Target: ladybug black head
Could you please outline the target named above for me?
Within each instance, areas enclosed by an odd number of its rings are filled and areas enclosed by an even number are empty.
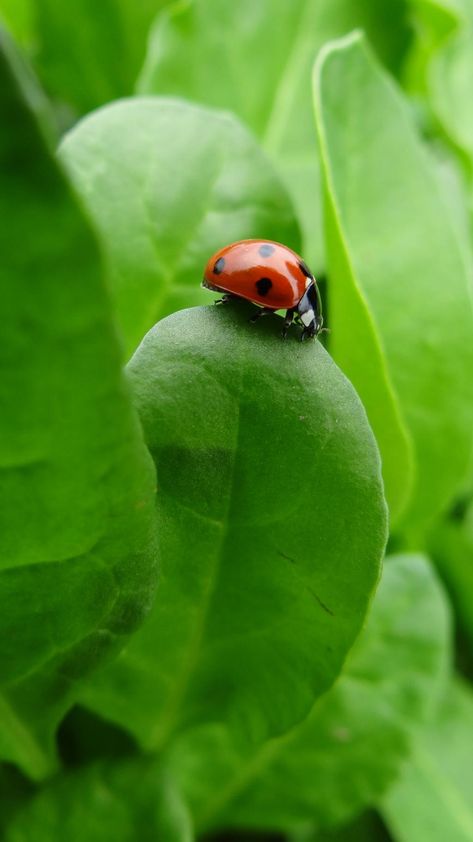
[[[297,311],[304,328],[304,334],[311,337],[316,336],[321,331],[323,324],[322,308],[320,294],[314,279],[309,285],[300,300],[297,306]]]

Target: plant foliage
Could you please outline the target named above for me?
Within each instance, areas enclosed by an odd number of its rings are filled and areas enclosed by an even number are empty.
[[[471,781],[473,594],[473,300],[471,88],[473,45],[473,0],[244,0],[234,4],[210,0],[118,2],[0,0],[1,219],[0,234],[0,836],[8,842],[201,842],[213,840],[308,842],[325,839],[408,842],[472,840]],[[250,325],[254,306],[240,300],[217,306],[200,282],[208,256],[229,242],[248,238],[279,240],[300,253],[318,275],[328,332],[312,342],[298,343],[300,328],[292,326],[284,343],[278,314]]]

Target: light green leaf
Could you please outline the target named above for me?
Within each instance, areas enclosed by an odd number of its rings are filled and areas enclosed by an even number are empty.
[[[137,758],[126,761],[98,764],[58,778],[45,787],[20,810],[10,823],[4,838],[5,842],[95,842],[181,842],[193,842],[194,837],[188,812],[171,783],[162,772],[154,759]]]
[[[204,266],[211,254],[224,244],[243,238],[262,237],[285,242],[299,250],[299,234],[290,203],[273,170],[254,140],[236,120],[230,116],[179,101],[149,97],[121,102],[96,112],[73,130],[62,145],[61,155],[102,236],[107,255],[114,298],[129,353],[135,349],[146,332],[158,318],[174,310],[209,301],[208,293],[200,288]]]
[[[411,61],[419,63],[419,53],[424,57],[419,75],[435,119],[445,135],[451,142],[469,171],[470,183],[473,176],[473,107],[471,93],[473,82],[473,0],[410,0],[414,18],[423,36],[419,45],[415,44]]]
[[[222,826],[289,831],[314,826],[319,829],[343,823],[374,802],[393,780],[409,751],[412,736],[432,711],[445,681],[449,650],[449,617],[445,597],[429,564],[421,556],[394,556],[385,563],[383,575],[366,627],[358,640],[338,681],[315,705],[308,719],[283,737],[269,742],[253,753],[243,752],[222,728],[200,728],[184,736],[176,745],[173,759],[174,771],[191,803],[197,826],[201,830]]]
[[[328,197],[333,219],[328,241],[333,269],[330,279],[334,307],[331,317],[333,355],[358,388],[379,439],[384,465],[400,458],[404,471],[408,465],[405,449],[399,453],[388,444],[373,397],[372,373],[374,338],[384,353],[387,378],[413,442],[416,467],[414,488],[405,522],[406,529],[418,530],[448,505],[467,475],[472,446],[473,414],[473,318],[465,254],[442,195],[435,169],[413,129],[405,103],[358,34],[326,47],[317,65],[314,78],[315,103]],[[340,270],[348,263],[353,287],[345,305],[341,297],[350,286]],[[367,335],[366,306],[371,316]]]
[[[409,762],[404,768],[401,777],[382,801],[382,814],[396,842],[417,842],[422,839],[434,842],[473,842],[473,765],[471,747],[473,728],[473,695],[470,687],[459,680],[452,685],[435,721],[419,739]]]
[[[310,0],[241,0],[237,3],[223,3],[219,0],[195,0],[195,2],[180,2],[159,16],[150,41],[148,54],[138,85],[139,92],[178,95],[209,105],[231,110],[253,129],[279,169],[293,198],[304,233],[304,254],[314,271],[318,272],[324,269],[319,168],[311,102],[310,77],[312,64],[319,49],[329,39],[345,33],[357,26],[364,26],[385,60],[395,67],[399,64],[408,39],[404,4],[396,0],[390,0],[389,9],[375,0]]]
[[[0,22],[11,31],[16,40],[23,45],[28,46],[32,44],[34,28],[33,11],[31,0],[0,0]]]
[[[28,48],[34,67],[47,91],[58,107],[61,121],[68,125],[75,115],[85,113],[110,100],[132,94],[137,74],[145,56],[148,31],[155,16],[170,0],[99,0],[69,0],[65,3],[54,0],[0,0],[0,14],[13,33]]]
[[[153,511],[154,472],[122,376],[120,355],[96,241],[63,175],[53,159],[43,130],[40,95],[5,35],[0,36],[0,109],[3,128],[0,149],[2,171],[0,244],[2,307],[2,340],[0,348],[0,471],[2,479],[0,521],[0,756],[21,765],[31,776],[40,777],[50,769],[54,753],[52,742],[54,726],[76,690],[75,684],[113,646],[117,646],[139,623],[149,605],[155,573],[151,535]]]
[[[255,742],[286,730],[307,713],[315,698],[333,682],[361,625],[378,575],[386,524],[377,453],[364,411],[351,387],[318,342],[300,344],[292,333],[285,344],[280,338],[281,320],[275,316],[252,326],[246,322],[254,309],[240,302],[222,307],[195,308],[169,316],[150,331],[127,367],[147,441],[158,470],[158,517],[163,569],[158,598],[149,619],[112,666],[99,673],[81,697],[95,711],[129,729],[146,749],[162,747],[177,730],[196,722],[223,722],[242,742]]]

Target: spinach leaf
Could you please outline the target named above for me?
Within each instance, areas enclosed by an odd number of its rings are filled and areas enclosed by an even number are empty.
[[[48,94],[56,105],[60,122],[67,125],[79,114],[83,114],[109,101],[132,93],[136,77],[145,55],[148,30],[155,15],[170,0],[101,0],[100,4],[91,0],[68,0],[67,4],[52,0],[0,0],[0,16],[28,51],[37,73]]]
[[[291,732],[267,743],[253,753],[244,752],[222,727],[197,728],[176,743],[173,759],[174,772],[191,804],[197,827],[201,830],[222,826],[290,831],[302,827],[322,828],[340,825],[376,801],[395,778],[409,754],[413,737],[435,709],[445,685],[450,645],[448,604],[428,560],[420,556],[405,555],[388,558],[366,627],[357,642],[339,679],[331,690],[318,700],[308,718]]]
[[[57,778],[47,785],[20,810],[11,822],[4,838],[6,842],[98,842],[107,842],[112,839],[116,842],[156,842],[193,842],[194,838],[189,815],[175,788],[154,759],[139,757],[114,763],[103,762]]]
[[[309,711],[315,698],[333,682],[361,626],[378,574],[385,538],[386,521],[377,450],[362,407],[353,389],[318,342],[300,344],[293,333],[285,344],[280,337],[281,318],[270,317],[256,326],[246,323],[254,309],[241,303],[181,311],[161,321],[146,337],[129,364],[128,371],[147,442],[158,470],[158,517],[163,572],[156,602],[149,619],[114,663],[100,672],[81,697],[92,709],[132,731],[146,750],[166,746],[176,731],[196,722],[223,722],[243,743],[257,742],[288,729]]]
[[[1,496],[0,517],[0,756],[21,765],[31,776],[39,778],[54,766],[53,732],[57,722],[76,691],[76,684],[112,647],[117,648],[141,620],[150,603],[155,575],[153,527],[154,470],[121,372],[121,358],[97,244],[81,208],[50,151],[39,92],[5,34],[0,35],[0,110],[3,128],[0,149],[2,173],[0,245],[2,306],[0,449]]]
[[[399,780],[382,800],[382,814],[394,839],[400,842],[409,842],[415,839],[428,839],[432,842],[470,842],[473,838],[473,767],[471,751],[471,735],[473,731],[473,697],[471,689],[466,683],[457,679],[451,686],[434,723],[419,737],[409,763],[404,766]]]
[[[120,102],[99,111],[79,124],[66,139],[61,148],[61,155],[101,234],[106,251],[115,303],[129,354],[133,352],[146,332],[159,317],[180,308],[208,301],[208,293],[199,288],[203,269],[210,255],[224,244],[243,238],[266,237],[299,248],[299,233],[287,195],[260,149],[245,129],[233,117],[180,101],[148,97]]]
[[[317,65],[314,78],[316,112],[324,166],[327,195],[332,217],[328,242],[333,264],[331,276],[331,320],[334,356],[359,390],[378,438],[385,466],[399,461],[396,488],[405,476],[408,487],[409,464],[405,448],[398,452],[395,426],[385,430],[374,400],[372,384],[372,350],[365,334],[367,307],[371,329],[384,353],[387,380],[414,445],[415,465],[413,490],[403,526],[416,533],[445,508],[466,479],[472,446],[473,414],[473,343],[473,315],[467,267],[462,247],[443,199],[435,169],[415,133],[402,97],[381,69],[361,37],[356,34],[327,47]],[[351,278],[343,278],[341,268],[349,263]],[[344,295],[351,282],[352,292],[345,302]],[[396,473],[391,467],[387,479]]]
[[[404,3],[392,0],[388,8],[370,0],[290,0],[241,0],[237,3],[223,3],[218,0],[196,0],[177,4],[159,15],[151,37],[148,54],[138,84],[139,92],[184,96],[202,103],[231,110],[252,128],[277,166],[291,193],[304,232],[304,256],[316,273],[324,269],[324,250],[320,193],[320,172],[311,103],[310,79],[311,67],[317,52],[326,41],[350,31],[356,26],[364,26],[386,62],[398,68],[409,39]]]

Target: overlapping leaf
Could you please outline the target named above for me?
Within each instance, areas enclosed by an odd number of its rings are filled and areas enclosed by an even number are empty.
[[[398,483],[409,467],[406,450],[395,447],[395,425],[385,430],[373,392],[373,354],[381,348],[385,359],[387,384],[398,405],[398,411],[412,437],[415,459],[415,480],[406,522],[415,531],[446,506],[466,478],[472,445],[473,413],[473,344],[473,319],[467,267],[460,242],[444,203],[433,164],[418,140],[402,97],[377,64],[362,38],[358,34],[327,47],[316,67],[314,82],[316,111],[330,213],[328,242],[332,297],[331,316],[333,354],[360,391],[380,443],[384,464],[388,466],[400,458]]]
[[[300,345],[293,334],[285,344],[280,337],[281,320],[274,317],[253,327],[246,323],[251,308],[235,305],[184,310],[160,322],[146,337],[128,367],[148,445],[157,465],[159,481],[158,510],[163,567],[159,596],[146,624],[112,666],[101,671],[82,697],[91,708],[133,732],[146,749],[164,746],[176,731],[194,722],[223,722],[237,739],[253,743],[286,730],[307,713],[315,698],[333,682],[361,625],[376,580],[385,537],[385,512],[376,447],[363,410],[352,388],[318,342]]]
[[[91,0],[70,0],[66,3],[49,0],[0,0],[0,17],[28,50],[37,72],[48,93],[57,106],[59,120],[68,126],[73,118],[109,101],[132,93],[137,73],[144,58],[149,26],[157,13],[169,0],[101,0],[100,4]]]
[[[140,92],[184,96],[199,102],[231,110],[253,129],[280,170],[292,195],[304,233],[304,254],[315,272],[324,269],[319,166],[311,103],[310,79],[311,67],[318,50],[329,39],[348,32],[355,26],[365,27],[383,58],[393,67],[398,67],[409,38],[404,4],[396,0],[387,6],[368,0],[362,4],[355,0],[266,0],[241,0],[237,3],[223,3],[218,0],[196,0],[178,4],[159,16],[151,38],[147,57],[138,86]]]
[[[117,103],[88,117],[68,136],[62,146],[61,154],[101,233],[106,250],[117,311],[130,353],[135,349],[146,332],[158,318],[176,309],[209,301],[209,293],[200,288],[203,269],[210,255],[224,244],[241,238],[266,237],[299,248],[299,232],[287,194],[255,141],[235,119],[227,115],[182,102],[161,98],[139,98]]]
[[[20,809],[7,828],[4,842],[65,842],[106,842],[112,838],[115,842],[130,842],[159,840],[163,842],[193,842],[194,838],[188,813],[177,793],[155,760],[143,757],[109,763],[96,764],[74,773],[55,779]]]
[[[46,773],[54,762],[52,740],[54,727],[79,679],[138,624],[150,602],[155,572],[152,533],[154,473],[122,376],[120,355],[96,241],[77,201],[52,156],[43,129],[39,94],[9,41],[1,35],[0,106],[3,127],[0,148],[2,171],[0,246],[2,306],[0,449],[1,496],[0,521],[0,757],[16,762],[36,778]]]
[[[471,736],[473,732],[473,698],[470,686],[458,680],[451,687],[434,723],[419,737],[409,763],[405,765],[400,779],[389,792],[382,802],[382,813],[395,842],[410,842],[414,840],[428,839],[432,842],[470,842],[473,838],[473,767],[471,751]]]
[[[222,728],[201,729],[183,736],[174,753],[174,769],[192,805],[198,828],[235,827],[287,831],[314,826],[318,829],[341,824],[374,802],[393,780],[408,755],[413,736],[433,710],[444,686],[449,655],[449,617],[445,597],[429,564],[420,556],[397,556],[387,560],[368,622],[335,686],[317,702],[307,720],[290,733],[265,745],[255,753],[245,754]]]

